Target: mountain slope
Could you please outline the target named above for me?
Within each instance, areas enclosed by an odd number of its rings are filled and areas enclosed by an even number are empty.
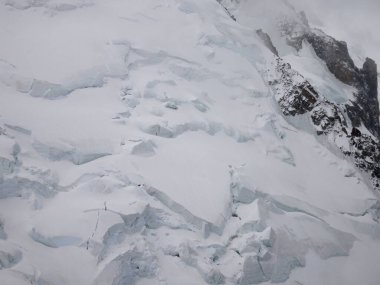
[[[349,102],[358,102],[358,106],[371,107],[359,100],[374,90],[362,82],[362,74],[372,74],[372,68],[357,69],[360,85],[340,81],[306,35],[324,36],[308,25],[305,14],[300,14],[286,2],[276,1],[278,9],[273,9],[273,1],[166,0],[120,1],[61,0],[27,1],[6,0],[0,3],[0,36],[3,40],[0,50],[0,279],[2,284],[210,284],[377,284],[380,277],[377,269],[380,259],[380,207],[375,175],[378,164],[378,133],[362,119],[357,125],[346,112]]]

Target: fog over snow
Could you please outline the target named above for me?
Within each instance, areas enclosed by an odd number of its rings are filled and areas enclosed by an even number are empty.
[[[346,41],[351,49],[362,57],[367,56],[373,58],[378,64],[380,61],[380,0],[331,0],[327,1],[309,0],[289,0],[289,2],[295,5],[298,10],[304,10],[309,18],[311,24],[320,27],[328,33],[337,38]]]

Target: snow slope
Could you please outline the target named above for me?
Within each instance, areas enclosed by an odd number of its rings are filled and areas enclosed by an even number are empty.
[[[0,7],[0,181],[0,284],[38,284],[114,284],[267,284],[271,283],[298,284],[359,284],[375,285],[379,283],[380,238],[378,194],[373,192],[357,169],[322,138],[316,136],[310,126],[306,125],[303,117],[295,118],[300,122],[289,122],[283,116],[263,74],[276,59],[256,34],[250,14],[245,21],[234,22],[219,3],[213,0],[159,1],[85,0],[3,0]],[[351,90],[323,71],[323,66],[311,52],[304,50],[298,55],[287,46],[283,57],[320,90],[328,90],[335,101],[347,100]]]

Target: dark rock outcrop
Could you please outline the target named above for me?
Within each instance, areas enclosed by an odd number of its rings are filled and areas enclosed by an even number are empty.
[[[375,137],[380,138],[380,130],[378,92],[377,64],[371,59],[367,58],[361,69],[357,67],[350,56],[346,42],[337,40],[318,29],[313,29],[309,27],[305,13],[299,15],[299,21],[292,20],[280,21],[279,27],[288,44],[293,47],[298,51],[302,48],[303,42],[306,41],[312,46],[317,56],[325,62],[328,69],[337,79],[346,84],[355,88],[354,100],[346,104],[347,113],[354,127],[359,127],[363,124]]]
[[[337,40],[318,29],[310,28],[305,12],[299,12],[297,18],[290,18],[285,15],[278,20],[277,26],[288,44],[298,51],[302,48],[303,44],[306,40],[312,47],[319,58],[325,62],[328,69],[338,80],[356,89],[353,100],[343,105],[332,102],[319,95],[310,83],[281,58],[269,35],[259,28],[256,32],[266,46],[276,57],[273,70],[263,70],[263,76],[274,92],[275,98],[285,116],[292,116],[308,114],[317,134],[328,136],[332,143],[346,155],[351,157],[357,167],[369,175],[375,189],[380,190],[380,132],[378,90],[378,76],[376,63],[371,59],[367,58],[361,69],[356,66],[349,53],[346,42]],[[361,126],[365,128],[374,136],[363,134],[360,130]],[[221,0],[217,0],[221,5]]]
[[[354,137],[360,137],[362,134],[360,130],[354,127],[351,132],[351,136]]]
[[[326,100],[325,101],[319,102],[311,112],[311,118],[314,125],[317,131],[317,135],[326,134],[334,131],[337,132],[342,132],[347,135],[347,123],[343,113],[337,105]]]
[[[306,40],[312,47],[319,58],[325,62],[328,69],[338,80],[356,89],[354,100],[342,105],[327,100],[322,94],[320,95],[306,79],[281,58],[269,35],[259,28],[256,32],[266,46],[276,57],[273,71],[268,70],[263,72],[274,93],[276,100],[285,116],[292,116],[308,114],[317,134],[328,136],[335,145],[346,155],[351,157],[357,167],[369,175],[375,189],[380,190],[380,132],[378,92],[378,76],[376,63],[371,59],[367,58],[361,69],[356,66],[349,53],[347,43],[343,41],[339,41],[320,30],[311,28],[304,12],[300,12],[297,19],[292,19],[285,16],[279,19],[277,26],[288,44],[299,51]],[[363,126],[374,136],[364,134],[360,131]]]
[[[347,105],[348,114],[355,127],[359,127],[361,122],[362,122],[367,129],[375,136],[380,139],[380,125],[379,118],[380,114],[378,98],[378,87],[377,66],[375,62],[371,59],[367,58],[360,72],[359,83],[355,86],[358,91],[355,95],[356,101],[351,104],[353,105]],[[361,121],[358,120],[359,117]]]
[[[342,41],[338,41],[331,37],[318,30],[313,31],[305,34],[302,38],[306,40],[310,43],[314,50],[317,56],[323,60],[326,64],[331,73],[338,79],[342,82],[351,86],[356,84],[360,79],[359,72],[349,54],[346,42]]]
[[[357,167],[365,171],[371,175],[371,179],[376,190],[380,190],[380,144],[376,141],[369,135],[361,134],[353,129],[352,134],[350,138],[350,143],[353,149],[349,152],[345,152],[345,154],[351,156],[354,160]]]
[[[367,58],[361,70],[358,70],[355,66],[354,70],[348,67],[345,74],[344,68],[339,71],[345,79],[349,78],[348,82],[341,81],[356,88],[357,92],[354,94],[355,100],[346,104],[347,113],[354,127],[359,127],[363,124],[375,137],[380,138],[380,126],[379,117],[380,115],[378,97],[378,90],[377,67],[376,63],[371,59]]]
[[[292,116],[305,114],[313,109],[319,96],[311,84],[301,75],[291,67],[289,63],[284,62],[281,58],[277,58],[276,72],[280,75],[278,80],[274,80],[268,83],[274,88],[276,94],[276,98],[285,115],[292,115]]]
[[[376,138],[361,132],[350,119],[349,112],[346,105],[342,105],[329,101],[317,93],[313,87],[303,76],[293,69],[290,64],[285,62],[281,58],[277,57],[275,63],[274,78],[268,82],[275,94],[275,97],[282,111],[285,116],[293,116],[307,114],[315,128],[318,135],[327,135],[345,155],[350,157],[356,166],[364,172],[368,173],[371,181],[375,189],[380,190],[380,143]],[[373,66],[369,73],[370,75],[373,71]],[[352,128],[348,122],[351,121]],[[368,77],[372,80],[374,78]]]

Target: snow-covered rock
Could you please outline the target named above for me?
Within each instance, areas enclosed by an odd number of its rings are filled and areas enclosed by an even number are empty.
[[[100,285],[255,284],[378,284],[380,256],[379,153],[377,89],[376,63],[363,59],[359,68],[349,46],[313,26],[307,15],[283,0],[167,0],[163,1],[95,0],[0,0],[0,214],[0,284],[31,284],[49,285],[62,284]]]

